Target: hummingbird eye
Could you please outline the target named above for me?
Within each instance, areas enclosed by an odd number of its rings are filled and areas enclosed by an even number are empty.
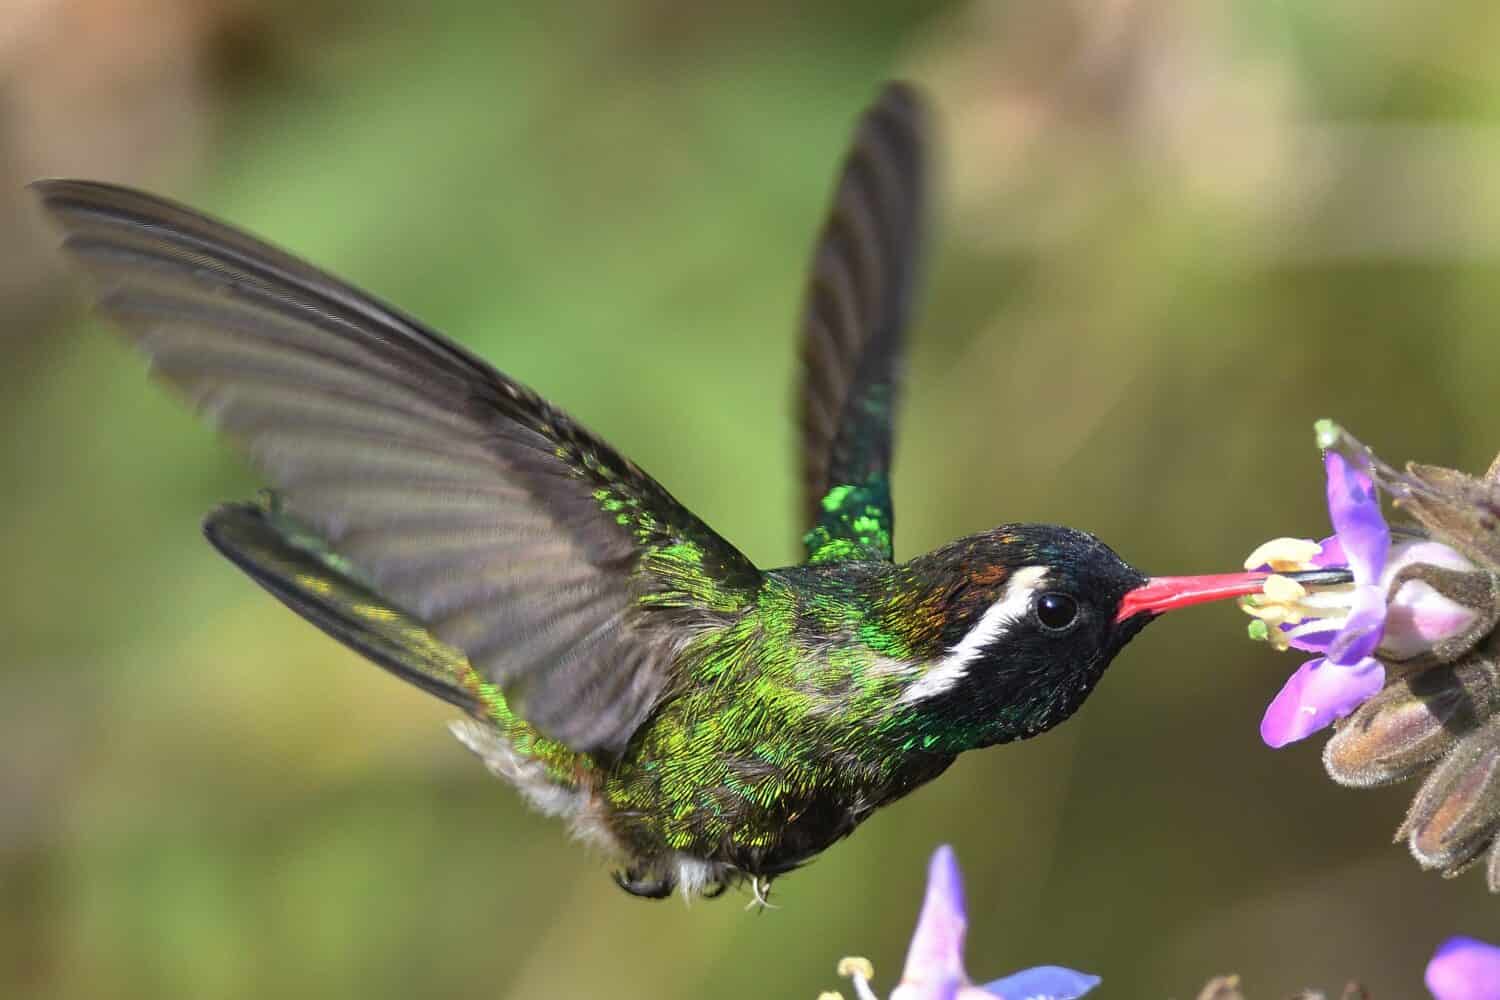
[[[1079,619],[1079,605],[1076,599],[1066,594],[1054,592],[1041,594],[1034,605],[1034,613],[1037,620],[1044,629],[1056,632],[1067,630]]]

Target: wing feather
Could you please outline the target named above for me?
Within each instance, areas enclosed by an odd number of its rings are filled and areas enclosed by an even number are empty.
[[[154,371],[243,446],[276,489],[286,508],[395,606],[419,619],[437,640],[460,651],[480,674],[500,686],[517,711],[541,732],[581,750],[619,750],[670,689],[677,628],[748,602],[761,577],[747,559],[679,504],[653,479],[538,395],[417,321],[271,246],[181,206],[129,189],[82,181],[48,181],[35,185],[45,208],[64,230],[64,250],[97,279],[99,306],[149,357]],[[256,578],[275,589],[262,566]]]
[[[839,178],[829,213],[814,251],[802,322],[801,426],[805,515],[812,527],[806,538],[810,562],[846,557],[891,559],[892,512],[889,493],[893,411],[899,384],[903,333],[909,317],[919,266],[927,199],[925,153],[927,114],[921,98],[909,84],[890,84],[861,120]]]

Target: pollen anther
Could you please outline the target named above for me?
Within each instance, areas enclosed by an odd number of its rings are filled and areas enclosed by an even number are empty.
[[[1310,539],[1280,537],[1266,542],[1257,547],[1245,561],[1244,566],[1246,570],[1254,570],[1262,566],[1268,566],[1275,572],[1290,572],[1311,568],[1311,560],[1323,551],[1321,544]]]

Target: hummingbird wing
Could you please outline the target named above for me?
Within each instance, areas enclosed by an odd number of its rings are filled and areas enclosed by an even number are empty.
[[[267,506],[245,503],[220,505],[205,518],[203,528],[206,538],[222,554],[284,604],[328,634],[399,677],[478,717],[486,712],[475,674],[463,653],[437,639],[423,623],[392,605],[317,537]]]
[[[892,560],[893,516],[890,493],[893,412],[898,391],[904,339],[916,283],[925,222],[927,110],[919,94],[908,84],[892,83],[863,115],[841,170],[832,205],[815,246],[802,316],[800,415],[805,513],[812,526],[805,538],[809,563],[851,558]]]
[[[419,322],[275,248],[174,203],[127,189],[80,180],[36,183],[44,207],[64,230],[64,249],[98,279],[100,308],[150,357],[154,371],[248,450],[296,519],[309,525],[386,599],[461,653],[536,729],[578,750],[620,750],[670,688],[675,655],[685,635],[740,608],[760,584],[760,571],[644,472],[538,395]]]

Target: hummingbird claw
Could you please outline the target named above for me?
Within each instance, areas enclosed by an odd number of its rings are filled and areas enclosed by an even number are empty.
[[[771,886],[771,878],[764,876],[753,876],[750,881],[753,898],[745,907],[746,911],[757,908],[763,911],[770,909],[779,909],[779,907],[769,902],[769,893]]]

